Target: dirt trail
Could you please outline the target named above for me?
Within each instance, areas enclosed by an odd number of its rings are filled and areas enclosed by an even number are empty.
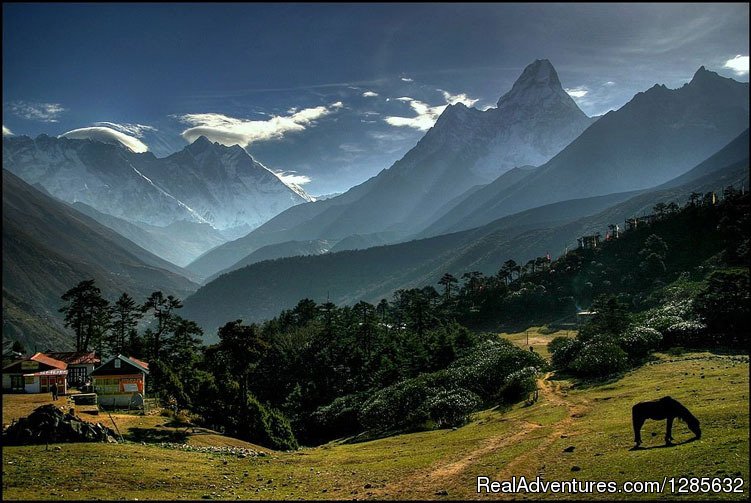
[[[571,431],[574,422],[585,415],[588,407],[585,401],[575,403],[567,399],[567,393],[561,390],[561,383],[549,381],[552,373],[548,373],[538,380],[538,387],[541,398],[556,406],[564,407],[567,411],[567,416],[552,424],[552,430],[535,449],[526,452],[519,456],[503,467],[496,480],[510,480],[515,474],[517,477],[522,475],[531,476],[544,473],[544,465],[540,460],[547,459],[543,454],[554,442],[567,432]]]
[[[522,417],[508,419],[514,426],[511,433],[490,437],[480,446],[458,459],[450,460],[440,460],[427,472],[420,470],[401,479],[388,484],[384,487],[375,489],[368,496],[372,498],[387,497],[420,488],[429,496],[432,491],[451,484],[477,460],[494,451],[519,444],[544,425],[529,421]],[[537,447],[515,458],[502,468],[495,480],[510,480],[513,475],[533,475],[544,472],[544,465],[537,460],[545,459],[544,452],[565,433],[570,431],[574,421],[583,416],[588,409],[586,401],[573,402],[567,398],[567,393],[561,389],[560,383],[549,380],[553,373],[548,373],[538,379],[539,398],[537,403],[527,410],[531,412],[539,405],[548,403],[556,407],[566,408],[565,417],[547,426],[552,429]]]

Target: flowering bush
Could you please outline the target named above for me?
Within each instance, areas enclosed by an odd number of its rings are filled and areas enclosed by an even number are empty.
[[[571,363],[576,357],[583,347],[583,343],[579,340],[565,337],[555,337],[548,345],[548,350],[551,354],[551,360],[554,367],[561,369],[568,369]]]
[[[664,337],[663,346],[667,347],[676,346],[699,346],[706,345],[707,326],[701,322],[695,321],[681,321],[672,325],[665,330]]]
[[[459,426],[466,423],[470,413],[478,408],[482,403],[481,398],[474,393],[463,388],[456,388],[448,390],[440,390],[434,395],[428,398],[423,405],[424,412],[435,424],[439,428]]]
[[[517,371],[511,373],[508,377],[501,391],[501,396],[504,402],[515,402],[522,399],[537,388],[537,382],[536,382],[538,371],[536,367],[526,367]]]
[[[617,373],[627,368],[628,362],[628,355],[615,343],[598,340],[585,344],[581,351],[571,364],[571,369],[578,374],[587,377],[600,377],[612,374]]]
[[[645,357],[649,352],[658,348],[663,338],[662,334],[655,329],[641,326],[632,326],[618,337],[618,344],[628,355],[631,359],[639,359]]]

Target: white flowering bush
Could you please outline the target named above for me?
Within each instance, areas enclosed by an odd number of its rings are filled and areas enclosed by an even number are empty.
[[[551,360],[554,367],[560,369],[568,369],[573,360],[577,357],[583,346],[583,344],[580,340],[563,337],[555,337],[548,345],[548,350],[551,355]]]
[[[520,400],[527,396],[530,392],[535,391],[537,384],[537,378],[538,372],[537,368],[529,366],[511,373],[508,377],[501,391],[501,396],[504,402],[515,402]]]
[[[438,428],[444,428],[458,426],[462,425],[466,423],[471,412],[482,406],[482,399],[476,394],[463,388],[455,388],[448,390],[440,390],[434,395],[429,397],[423,404],[423,411]]]
[[[501,390],[510,374],[520,369],[527,367],[545,368],[547,365],[544,359],[536,353],[519,349],[507,340],[498,338],[484,341],[474,348],[468,355],[455,361],[447,370],[456,385],[472,391],[487,400],[499,398]]]
[[[707,327],[705,324],[698,321],[688,320],[690,321],[681,321],[674,324],[667,328],[664,333],[664,346],[700,346],[706,343]]]
[[[617,373],[626,369],[628,365],[628,356],[625,351],[615,343],[599,340],[595,340],[585,345],[571,364],[571,369],[578,374],[587,377],[601,377]]]
[[[630,358],[635,359],[639,359],[644,357],[652,351],[658,348],[663,338],[662,334],[657,329],[641,326],[632,326],[619,336],[618,341],[619,346],[627,353]]]
[[[357,418],[366,429],[384,431],[423,429],[432,426],[442,427],[459,425],[465,421],[469,413],[484,404],[502,400],[514,401],[533,384],[537,368],[544,368],[547,364],[538,354],[518,348],[506,340],[494,338],[481,342],[466,355],[452,363],[449,368],[409,379],[379,390],[366,400],[360,409]]]

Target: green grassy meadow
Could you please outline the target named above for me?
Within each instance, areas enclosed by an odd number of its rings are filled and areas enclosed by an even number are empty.
[[[45,499],[486,499],[592,498],[581,494],[476,494],[476,477],[482,475],[501,482],[514,476],[541,477],[545,480],[642,481],[661,480],[665,477],[743,477],[743,494],[624,494],[600,495],[596,498],[651,499],[746,499],[748,495],[749,455],[749,357],[689,352],[679,356],[658,354],[653,361],[613,381],[583,386],[549,375],[540,381],[540,399],[532,405],[519,404],[508,410],[486,410],[475,414],[469,424],[457,429],[420,432],[354,444],[339,442],[292,452],[266,451],[269,455],[249,458],[166,449],[154,444],[61,444],[46,450],[44,446],[3,447],[3,498],[8,500]],[[677,398],[702,421],[703,438],[688,442],[693,436],[683,422],[674,423],[675,447],[662,447],[665,421],[647,421],[643,428],[644,450],[632,451],[631,406],[637,402],[667,395]],[[203,437],[203,445],[235,442],[218,435]],[[526,344],[525,333],[510,336],[518,345]],[[533,340],[556,336],[535,333]],[[157,416],[152,427],[163,428]],[[4,409],[9,406],[5,395]]]

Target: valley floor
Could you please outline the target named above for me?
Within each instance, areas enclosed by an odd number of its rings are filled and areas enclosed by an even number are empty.
[[[443,499],[587,499],[682,498],[699,499],[747,499],[749,495],[749,359],[746,355],[734,356],[705,353],[687,353],[680,356],[661,354],[652,362],[614,381],[577,388],[549,373],[539,383],[539,401],[529,406],[520,404],[507,411],[488,410],[475,414],[469,424],[457,429],[415,433],[355,444],[334,443],[292,452],[269,452],[267,456],[246,458],[167,449],[148,444],[63,444],[46,452],[45,446],[3,447],[3,499]],[[663,481],[663,477],[742,477],[742,494],[477,494],[477,476],[503,481],[524,475],[550,481],[580,480],[595,481]],[[647,421],[643,429],[644,450],[632,451],[631,406],[638,401],[658,398],[669,394],[684,403],[702,422],[703,437],[696,441],[684,423],[676,421],[673,432],[677,446],[663,448],[665,421]]]

